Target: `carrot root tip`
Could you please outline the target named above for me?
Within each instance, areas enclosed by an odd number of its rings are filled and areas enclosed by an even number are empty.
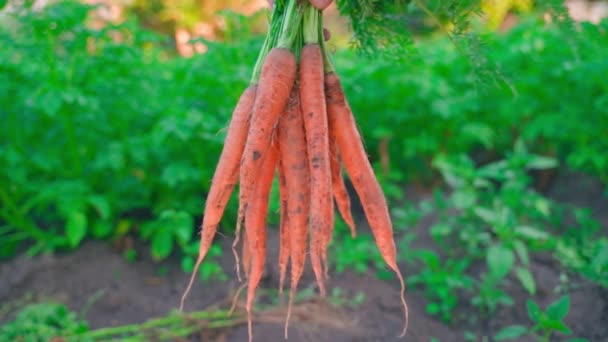
[[[245,283],[238,288],[234,296],[232,304],[228,314],[230,317],[234,312],[236,308],[240,294],[246,285]]]

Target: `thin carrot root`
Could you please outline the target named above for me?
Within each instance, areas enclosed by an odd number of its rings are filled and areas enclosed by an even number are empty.
[[[308,162],[306,136],[301,108],[300,95],[297,86],[293,86],[285,112],[279,123],[278,128],[279,152],[285,176],[285,184],[287,196],[287,203],[286,207],[290,225],[289,235],[291,268],[291,285],[288,308],[285,323],[285,336],[287,339],[292,306],[299,281],[302,275],[306,260],[306,254],[308,239],[308,222],[311,201],[310,190],[310,171]]]
[[[402,333],[398,336],[401,338],[405,336],[408,328],[409,322],[408,306],[405,299],[405,283],[402,275],[399,269],[397,268],[396,267],[395,271],[398,278],[400,282],[400,299],[403,306],[404,312],[404,327]]]
[[[206,201],[203,222],[201,226],[201,237],[199,251],[196,263],[189,282],[182,296],[180,303],[180,311],[182,311],[184,306],[185,301],[193,285],[196,274],[206,255],[210,247],[224,212],[226,206],[238,178],[239,172],[239,164],[243,151],[249,128],[250,115],[257,92],[257,86],[250,86],[242,93],[234,110],[233,115],[227,133],[224,146],[212,180],[211,187]]]
[[[240,285],[235,294],[233,298],[232,304],[228,314],[230,317],[234,312],[238,303],[238,299],[242,291],[245,287],[248,284],[244,283]]]
[[[242,282],[242,280],[240,268],[240,263],[241,263],[240,259],[238,255],[237,248],[240,238],[241,224],[237,223],[237,227],[235,231],[235,238],[232,245],[232,251],[235,261],[235,271],[237,276],[238,282]]]
[[[242,253],[242,263],[245,279],[248,279],[249,277],[250,270],[251,266],[251,256],[250,247],[247,238],[247,234],[243,233]]]
[[[279,259],[279,294],[282,299],[285,279],[290,255],[289,216],[287,210],[287,187],[285,177],[284,165],[280,160],[278,163],[278,174],[280,198],[280,236]]]
[[[291,313],[294,301],[295,293],[298,289],[292,286],[290,293],[287,312],[286,315],[284,327],[284,335],[285,339],[288,339],[289,323],[291,317]]]
[[[278,157],[278,150],[275,146],[271,146],[264,158],[260,172],[260,177],[255,186],[253,195],[246,211],[245,222],[245,230],[251,254],[251,268],[248,277],[248,286],[246,304],[246,308],[248,317],[249,339],[252,340],[251,327],[251,313],[256,290],[263,274],[266,255],[266,222],[268,207],[268,202],[273,179]]]
[[[343,179],[340,161],[339,150],[335,138],[334,130],[338,128],[332,126],[330,122],[329,128],[330,132],[329,142],[330,146],[330,155],[332,179],[332,188],[338,209],[344,221],[348,226],[350,230],[352,239],[356,237],[356,229],[353,217],[352,218],[350,198]]]

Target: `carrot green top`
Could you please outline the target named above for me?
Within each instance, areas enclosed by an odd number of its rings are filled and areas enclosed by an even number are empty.
[[[281,29],[281,33],[277,43],[277,47],[286,49],[293,50],[294,45],[301,29],[303,10],[307,5],[301,5],[297,4],[298,0],[289,0],[283,17],[283,21]]]
[[[306,8],[303,19],[303,26],[304,44],[315,44],[319,43],[319,29],[318,29],[320,22],[321,12],[313,6],[307,5]]]
[[[261,50],[256,61],[252,75],[252,78],[250,82],[251,85],[255,85],[258,83],[261,71],[262,65],[266,56],[271,49],[276,45],[282,24],[283,15],[285,8],[282,1],[281,2],[277,1],[272,12],[268,32],[266,36]]]

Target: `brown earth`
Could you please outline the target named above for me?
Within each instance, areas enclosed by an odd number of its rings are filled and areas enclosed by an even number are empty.
[[[52,299],[63,302],[72,310],[83,313],[92,328],[112,326],[143,322],[151,318],[163,316],[179,305],[179,300],[189,276],[180,270],[178,258],[158,264],[147,257],[147,246],[135,244],[139,259],[130,263],[108,242],[90,241],[71,253],[29,258],[23,255],[0,264],[0,303],[14,302],[25,298],[29,301]],[[407,292],[410,321],[408,333],[404,339],[397,338],[402,328],[403,315],[398,296],[398,282],[378,280],[371,271],[364,275],[347,272],[334,275],[328,284],[339,289],[350,298],[362,291],[365,296],[364,304],[352,307],[334,307],[327,302],[311,299],[300,306],[291,325],[289,341],[429,341],[434,337],[443,342],[464,340],[464,331],[473,331],[479,338],[512,324],[529,324],[525,308],[525,300],[529,297],[514,279],[507,284],[507,292],[513,296],[516,305],[501,310],[498,314],[475,326],[447,326],[425,313],[426,302],[421,289],[413,289]],[[581,279],[575,279],[580,289],[571,292],[571,309],[565,322],[574,330],[574,336],[587,338],[591,341],[608,341],[608,291]],[[578,175],[559,176],[547,193],[555,200],[592,208],[604,228],[608,227],[608,208],[603,186],[597,182]],[[234,279],[225,282],[215,281],[196,284],[189,298],[186,311],[200,310],[215,304],[227,305],[238,284]],[[553,291],[560,282],[560,267],[552,258],[533,258],[531,268],[537,281],[538,291],[535,300],[543,307],[560,296]],[[254,324],[254,341],[278,341],[283,339],[282,311]],[[240,325],[225,330],[193,336],[192,340],[215,341],[247,341],[247,325]],[[226,251],[218,261],[230,279],[234,275],[232,255],[230,251],[231,236],[219,235],[218,241]],[[265,288],[274,288],[278,282],[276,263],[270,262],[261,286]],[[314,287],[314,279],[308,271],[300,287]],[[432,218],[422,220],[415,229],[423,233],[432,222]],[[268,246],[278,246],[276,230],[271,230]],[[422,233],[414,246],[421,247],[431,242]],[[277,251],[270,249],[267,260],[277,260]],[[10,315],[0,318],[0,322],[10,319]]]

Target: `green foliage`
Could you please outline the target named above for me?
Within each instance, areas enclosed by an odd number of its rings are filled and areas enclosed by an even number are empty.
[[[45,302],[37,304],[30,304],[21,309],[15,319],[0,326],[0,340],[5,341],[45,342],[50,341],[75,341],[82,342],[105,341],[130,341],[134,342],[154,340],[170,340],[183,339],[200,332],[202,325],[207,329],[223,329],[241,324],[242,316],[221,309],[197,311],[186,314],[176,311],[169,312],[163,317],[153,318],[141,323],[106,327],[91,330],[86,322],[77,318],[78,314],[67,309],[64,305],[51,302]]]
[[[439,250],[401,248],[410,251],[406,260],[420,265],[422,270],[408,278],[409,284],[423,288],[429,301],[427,311],[442,318],[446,322],[452,321],[462,298],[470,298],[470,302],[478,311],[479,317],[487,317],[497,311],[501,306],[513,304],[513,300],[505,288],[505,279],[513,276],[530,295],[536,294],[536,281],[530,268],[530,261],[534,253],[550,251],[566,267],[576,271],[601,285],[605,284],[605,270],[608,265],[604,252],[599,252],[606,240],[597,229],[598,222],[579,213],[578,224],[569,228],[563,224],[565,216],[570,210],[551,201],[533,190],[528,171],[557,167],[555,159],[529,153],[522,140],[518,140],[506,159],[490,163],[477,167],[469,157],[438,155],[433,163],[451,189],[448,193],[436,191],[430,212],[440,215],[429,231]]]
[[[607,19],[598,26],[582,24],[577,35],[571,35],[568,29],[546,24],[535,17],[524,18],[519,25],[507,33],[487,37],[488,58],[500,71],[507,83],[480,86],[471,73],[477,66],[469,63],[447,39],[433,39],[421,42],[417,49],[422,60],[405,60],[397,63],[377,58],[370,60],[345,52],[337,53],[335,60],[336,68],[345,85],[345,90],[363,133],[369,153],[377,160],[380,138],[389,140],[388,150],[394,170],[403,170],[403,181],[422,181],[430,183],[436,175],[430,163],[439,151],[450,156],[473,153],[483,160],[497,160],[505,156],[519,137],[524,138],[533,153],[557,157],[571,168],[591,173],[608,182],[608,159],[603,151],[608,149],[604,137],[608,118],[605,104],[608,98],[603,75],[608,74],[608,36],[602,33],[608,25]]]
[[[567,294],[549,305],[545,311],[542,311],[538,305],[533,301],[529,299],[526,303],[528,316],[533,323],[533,326],[529,328],[522,325],[515,325],[506,327],[502,329],[494,336],[494,340],[498,341],[513,340],[517,340],[525,335],[529,335],[542,342],[549,341],[556,336],[553,334],[560,334],[568,336],[572,335],[572,331],[563,321],[567,315],[570,307],[570,299]],[[582,342],[587,340],[576,338],[567,340],[570,342]]]
[[[32,304],[25,307],[18,313],[14,320],[0,326],[0,340],[5,341],[47,342],[57,337],[80,334],[89,331],[87,322],[80,320],[75,312],[69,311],[63,304],[48,302],[46,303]]]
[[[248,82],[259,39],[247,39],[231,45],[209,43],[210,53],[190,59],[171,58],[163,48],[164,39],[143,29],[133,20],[98,30],[85,25],[90,7],[73,2],[58,2],[38,11],[19,10],[3,14],[0,20],[0,40],[5,48],[0,53],[3,64],[0,70],[1,135],[0,150],[0,188],[3,256],[10,256],[24,241],[33,242],[29,250],[30,254],[76,247],[85,238],[114,238],[129,234],[137,235],[150,242],[152,255],[159,260],[168,257],[177,245],[191,257],[195,252],[195,226],[201,215],[205,194],[222,146],[224,130],[229,120],[234,103]]]
[[[410,278],[412,284],[426,287],[430,311],[449,321],[458,305],[457,293],[469,293],[473,305],[486,314],[512,302],[502,286],[506,278],[513,277],[533,296],[537,286],[529,267],[532,252],[551,251],[564,266],[606,286],[608,239],[598,237],[598,224],[579,210],[576,224],[563,230],[556,206],[532,190],[528,171],[563,166],[584,171],[608,181],[608,161],[606,139],[608,90],[603,75],[608,74],[606,20],[598,26],[583,24],[577,34],[562,25],[548,25],[531,16],[508,33],[483,37],[488,60],[498,67],[506,82],[480,87],[474,60],[458,53],[462,48],[445,39],[435,38],[419,43],[417,59],[368,59],[340,50],[334,58],[373,162],[379,160],[381,139],[387,141],[390,173],[377,173],[391,201],[404,200],[400,185],[407,182],[433,182],[440,176],[453,190],[448,193],[437,191],[436,201],[425,208],[395,208],[396,231],[434,210],[441,217],[429,232],[440,247],[457,242],[457,248],[442,248],[446,254],[430,250],[412,251],[406,259],[428,268]],[[24,243],[32,254],[76,247],[87,238],[114,239],[130,234],[149,242],[151,254],[157,261],[179,253],[183,270],[191,271],[198,248],[196,232],[209,182],[221,150],[224,131],[237,98],[248,82],[261,40],[251,38],[242,18],[234,15],[230,43],[207,43],[210,52],[188,59],[176,58],[164,48],[167,40],[143,29],[135,19],[96,30],[85,25],[89,7],[72,2],[58,2],[39,11],[19,10],[0,16],[0,59],[0,113],[4,124],[0,126],[0,210],[0,257],[12,256]],[[375,264],[381,276],[389,276],[371,237],[363,231],[356,239],[340,238],[331,247],[338,272],[351,267],[362,273]],[[370,1],[382,11],[374,14],[352,8],[364,33],[366,22],[395,33],[375,32],[386,40],[376,40],[379,49],[403,40],[390,24],[382,28],[376,14],[386,13],[394,5]],[[219,265],[207,261],[200,273],[203,278],[223,277]],[[461,2],[462,7],[447,14],[474,12],[473,2]],[[228,228],[234,221],[234,198],[225,217]],[[481,263],[485,272],[472,277],[470,267]],[[414,237],[408,230],[402,244],[406,251]],[[276,200],[272,200],[271,221],[277,220]],[[223,251],[214,245],[209,257],[219,256]],[[339,6],[356,6],[354,1],[339,1]],[[459,19],[439,16],[443,23]],[[126,258],[136,258],[134,251],[126,251]],[[415,12],[411,4],[398,9]],[[344,227],[338,229],[340,236],[346,235]]]

